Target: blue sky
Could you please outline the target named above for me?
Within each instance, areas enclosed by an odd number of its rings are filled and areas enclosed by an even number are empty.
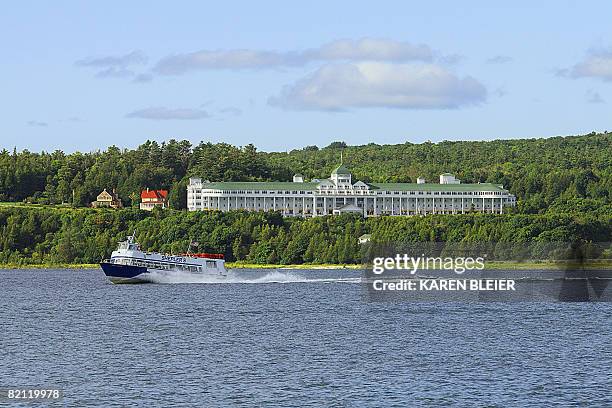
[[[3,113],[0,125],[0,147],[11,149],[89,151],[109,146],[134,147],[148,139],[162,141],[170,138],[255,145],[262,150],[287,150],[314,144],[324,146],[337,139],[353,144],[540,137],[612,130],[612,42],[612,3],[564,1],[514,2],[509,7],[486,2],[315,1],[303,2],[73,2],[61,1],[47,2],[5,1],[0,18],[1,79],[0,104]]]

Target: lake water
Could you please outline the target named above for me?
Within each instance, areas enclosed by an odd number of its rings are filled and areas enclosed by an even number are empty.
[[[612,316],[611,303],[371,303],[366,301],[357,270],[244,271],[228,284],[111,285],[100,270],[0,270],[0,387],[55,386],[65,390],[61,405],[79,407],[181,406],[220,407],[350,407],[463,406],[478,407],[549,406],[612,406]]]

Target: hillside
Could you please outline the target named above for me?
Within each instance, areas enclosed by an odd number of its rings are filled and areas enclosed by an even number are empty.
[[[138,192],[145,187],[171,189],[170,200],[174,208],[184,208],[187,177],[196,176],[213,181],[277,181],[290,180],[293,173],[300,172],[308,178],[326,178],[339,160],[341,149],[354,178],[372,182],[409,182],[421,175],[434,182],[438,174],[449,171],[465,182],[488,182],[505,185],[519,200],[518,212],[529,214],[552,212],[612,214],[612,133],[535,139],[448,142],[413,144],[347,146],[340,141],[323,148],[311,146],[289,152],[258,152],[254,146],[237,147],[226,144],[201,143],[194,147],[188,141],[148,142],[133,150],[114,147],[99,152],[66,154],[60,151],[35,153],[3,150],[0,154],[0,201],[22,201],[47,204],[67,203],[74,206],[87,206],[103,188],[116,188],[124,202],[128,205],[138,202]]]
[[[72,264],[95,263],[108,256],[118,242],[134,231],[144,250],[178,253],[187,252],[190,242],[198,242],[197,251],[223,253],[228,261],[242,261],[258,264],[314,264],[359,263],[364,254],[356,238],[365,233],[372,234],[372,241],[405,245],[416,242],[458,242],[471,244],[494,243],[516,243],[521,249],[525,243],[574,242],[607,242],[612,234],[612,217],[588,214],[570,215],[555,214],[535,215],[508,214],[500,215],[471,214],[450,216],[436,215],[421,217],[376,217],[364,219],[354,215],[328,216],[305,219],[284,218],[277,213],[215,212],[193,212],[157,209],[152,212],[129,209],[116,210],[83,208],[79,209],[25,206],[1,206],[0,211],[0,264],[26,265],[45,264]]]

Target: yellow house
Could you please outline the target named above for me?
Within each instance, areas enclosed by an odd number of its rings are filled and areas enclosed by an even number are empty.
[[[116,208],[122,208],[122,202],[116,193],[115,188],[111,193],[104,189],[97,197],[96,201],[91,203],[92,207],[97,208],[105,207]]]

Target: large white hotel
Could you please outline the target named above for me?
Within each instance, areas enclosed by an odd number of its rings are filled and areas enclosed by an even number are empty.
[[[353,183],[350,171],[345,166],[341,165],[332,171],[330,179],[306,181],[297,173],[293,178],[293,182],[204,182],[199,178],[190,178],[187,190],[187,206],[190,211],[207,210],[229,211],[234,210],[263,211],[280,211],[285,216],[302,216],[309,217],[349,212],[361,214],[366,217],[383,215],[400,216],[435,214],[457,214],[476,212],[502,214],[505,207],[514,207],[516,203],[515,196],[499,185],[485,183],[473,184],[463,184],[451,174],[447,173],[440,175],[439,183],[428,183],[420,177],[416,183],[366,183],[359,181]]]

